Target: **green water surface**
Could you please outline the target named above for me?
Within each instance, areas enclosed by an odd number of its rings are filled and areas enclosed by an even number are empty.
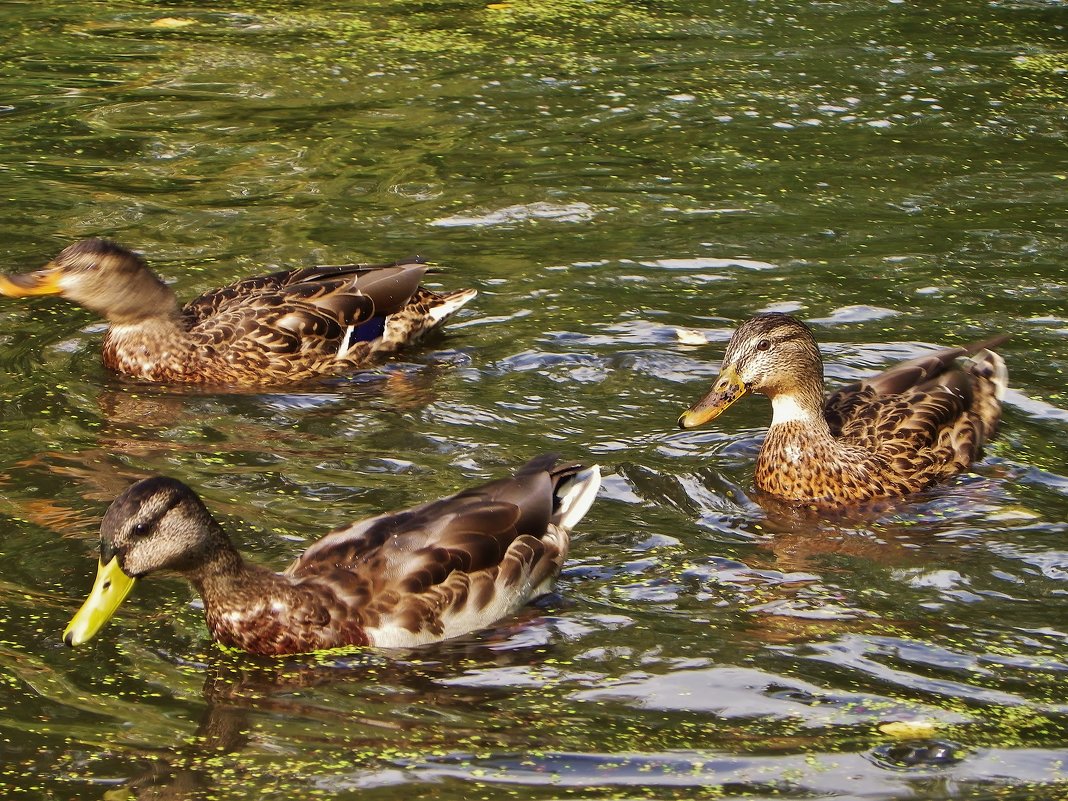
[[[1068,5],[1060,0],[725,0],[721,2],[563,0],[222,3],[0,2],[0,272],[36,268],[74,239],[103,234],[139,249],[183,298],[271,266],[386,260],[420,254],[443,266],[434,283],[481,292],[444,334],[380,369],[299,391],[232,393],[147,387],[109,376],[99,364],[100,321],[58,298],[0,301],[0,795],[36,799],[483,799],[528,798],[1063,799],[1068,789],[1068,469],[1066,447]],[[357,518],[456,491],[548,450],[604,465],[602,496],[578,529],[558,592],[490,630],[422,650],[263,660],[221,651],[209,641],[193,590],[172,577],[144,581],[97,640],[73,652],[59,635],[91,584],[99,516],[131,479],[162,472],[195,486],[249,555],[278,569],[323,532]],[[752,497],[752,465],[770,409],[755,397],[699,431],[678,432],[674,420],[711,382],[732,326],[757,310],[791,310],[812,323],[835,384],[931,349],[1006,332],[1010,383],[1002,434],[971,473],[871,514],[823,521],[763,508]],[[698,329],[711,344],[685,345],[675,328]]]

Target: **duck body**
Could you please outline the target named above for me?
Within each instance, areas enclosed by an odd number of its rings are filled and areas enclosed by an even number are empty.
[[[749,390],[770,396],[774,415],[757,460],[754,479],[758,489],[783,499],[820,508],[832,508],[912,493],[964,471],[981,453],[982,445],[995,435],[1000,418],[1000,401],[1008,384],[1004,360],[992,350],[1004,337],[962,347],[947,348],[902,363],[874,377],[842,388],[824,398],[822,363],[813,335],[805,325],[789,315],[774,313],[755,316],[738,328],[728,345],[719,379],[707,395],[679,418],[684,429],[710,421]]]
[[[438,294],[418,285],[428,266],[419,262],[375,266],[346,265],[306,268],[246,279],[204,294],[180,308],[171,290],[132,252],[108,240],[92,239],[72,244],[41,270],[16,276],[0,276],[0,293],[12,296],[59,294],[100,314],[109,322],[102,349],[104,365],[118,373],[154,382],[245,385],[283,384],[345,373],[376,363],[435,328],[476,295],[474,289]]]
[[[206,624],[215,641],[259,655],[272,656],[348,646],[409,647],[458,636],[489,625],[550,590],[568,552],[570,531],[590,507],[600,484],[599,468],[557,463],[555,456],[540,456],[511,476],[406,510],[374,517],[334,531],[311,546],[282,574],[245,561],[193,491],[174,479],[159,477],[138,481],[115,500],[102,520],[100,565],[93,591],[64,634],[65,642],[75,646],[91,638],[117,609],[137,578],[158,570],[174,570],[188,578],[203,598]]]

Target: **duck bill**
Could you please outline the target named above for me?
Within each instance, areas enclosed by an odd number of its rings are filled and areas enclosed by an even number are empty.
[[[125,574],[119,565],[117,556],[106,564],[100,559],[96,579],[89,596],[64,630],[63,639],[68,646],[77,646],[91,639],[107,622],[113,615],[133,588],[136,579]]]
[[[0,294],[11,297],[24,297],[42,295],[53,295],[60,294],[63,289],[60,285],[61,271],[47,268],[27,273],[11,275],[0,275]]]
[[[747,392],[747,388],[733,367],[727,367],[721,373],[713,387],[706,395],[683,414],[679,417],[679,426],[684,429],[697,427],[717,417]]]

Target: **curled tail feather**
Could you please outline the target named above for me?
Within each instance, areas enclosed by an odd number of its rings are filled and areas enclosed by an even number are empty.
[[[576,466],[573,472],[566,473],[556,485],[554,493],[555,506],[552,522],[568,532],[585,516],[595,499],[601,483],[600,466],[594,465],[588,468]]]
[[[477,296],[478,292],[474,289],[463,289],[439,295],[421,288],[412,303],[386,318],[383,333],[373,344],[372,352],[377,356],[393,353],[405,346],[418,341],[429,332],[439,327],[457,311]]]
[[[999,426],[1001,415],[1001,401],[1005,396],[1008,385],[1008,371],[1004,360],[998,353],[984,348],[975,354],[966,368],[976,382],[977,395],[973,408],[979,427],[976,439],[976,451],[994,436]]]
[[[976,354],[973,358],[972,374],[988,379],[994,385],[996,398],[1000,401],[1004,398],[1008,385],[1008,371],[1004,359],[997,353],[988,349],[984,349]]]

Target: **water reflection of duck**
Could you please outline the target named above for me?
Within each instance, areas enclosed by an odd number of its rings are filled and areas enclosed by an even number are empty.
[[[1000,417],[1000,402],[1007,385],[1007,371],[1002,358],[990,349],[1006,339],[1002,337],[962,347],[944,349],[902,363],[874,377],[840,389],[823,399],[822,360],[811,332],[801,321],[780,312],[753,316],[735,331],[726,349],[720,376],[707,395],[680,417],[679,424],[686,429],[713,419],[749,390],[770,396],[773,406],[773,419],[756,464],[756,486],[771,495],[817,507],[835,507],[913,492],[958,473],[979,456],[983,444],[995,434]],[[962,368],[955,364],[959,356],[974,357]]]
[[[394,766],[399,754],[417,756],[464,750],[469,737],[485,734],[480,709],[494,708],[494,734],[513,743],[533,743],[547,718],[542,707],[519,702],[531,688],[523,682],[476,683],[473,677],[500,669],[533,670],[550,660],[549,673],[555,672],[555,650],[540,645],[499,649],[501,637],[507,639],[512,623],[492,629],[497,641],[467,637],[412,651],[342,653],[329,657],[320,654],[259,661],[217,649],[194,655],[194,662],[204,675],[201,693],[177,727],[178,738],[157,749],[130,749],[122,765],[129,779],[103,795],[109,801],[141,799],[185,801],[225,787],[247,786],[262,778],[262,755],[288,754],[290,758],[272,761],[271,768],[276,787],[286,783],[291,797],[308,797],[308,784],[332,774],[348,780],[352,774]],[[160,652],[145,644],[129,643],[124,655],[140,664],[159,664]],[[196,733],[186,732],[184,719],[197,719]],[[178,683],[185,688],[191,674],[183,669]],[[346,754],[345,762],[332,761],[336,751]],[[457,682],[457,676],[467,676],[473,683]]]
[[[349,372],[393,353],[432,330],[477,294],[472,288],[439,295],[418,285],[428,266],[417,262],[375,266],[353,265],[311,267],[242,280],[223,288],[209,291],[179,309],[174,293],[148,269],[142,258],[120,245],[101,239],[88,239],[69,246],[40,271],[0,277],[0,293],[13,297],[59,294],[105,317],[110,325],[103,342],[104,365],[118,372],[152,381],[242,385],[278,384]]]
[[[404,511],[381,515],[335,531],[311,546],[282,574],[244,562],[225,533],[193,491],[177,480],[157,476],[134,484],[114,501],[101,522],[101,553],[97,579],[90,595],[63,635],[68,644],[77,645],[91,638],[119,607],[137,578],[162,569],[175,570],[190,579],[204,599],[206,620],[213,637],[222,644],[262,655],[296,653],[354,645],[406,647],[458,636],[499,620],[550,589],[567,555],[570,529],[585,515],[600,486],[599,468],[557,463],[556,456],[540,456],[519,469],[515,475]]]

